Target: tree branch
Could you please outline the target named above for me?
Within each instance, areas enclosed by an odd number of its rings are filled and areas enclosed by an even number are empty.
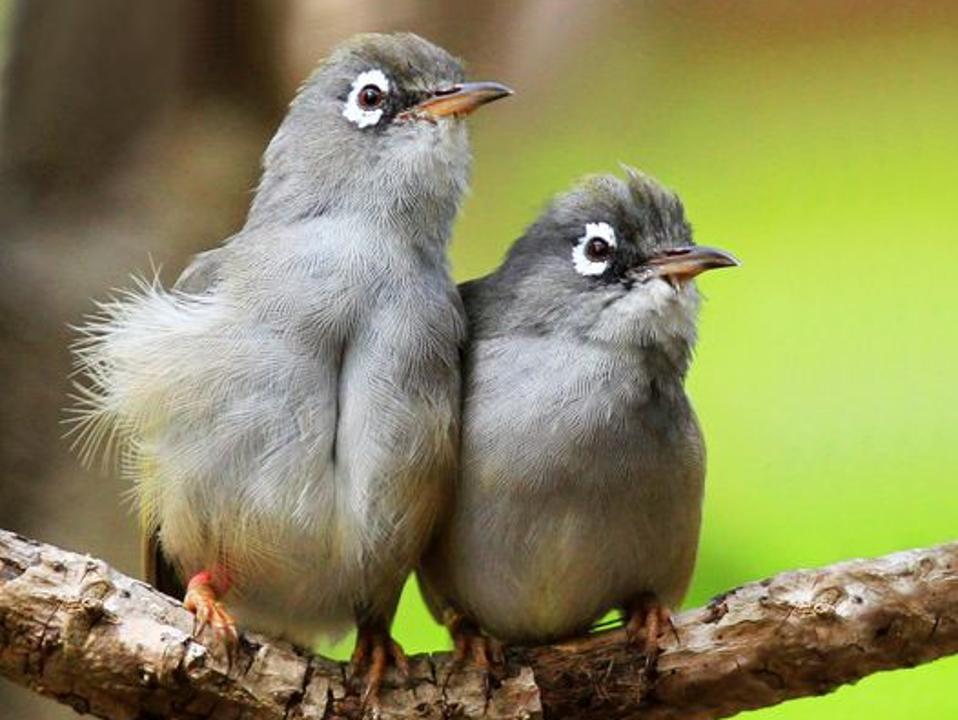
[[[386,718],[536,718],[580,718],[716,718],[802,696],[823,693],[877,671],[912,666],[958,651],[958,542],[926,550],[913,550],[872,560],[846,562],[817,570],[789,572],[730,591],[704,608],[680,614],[653,672],[643,672],[643,659],[626,648],[621,629],[549,647],[512,651],[506,679],[490,688],[475,671],[461,671],[448,680],[447,656],[415,656],[407,686],[383,690],[381,715]],[[159,717],[194,718],[359,718],[358,697],[347,689],[343,665],[299,651],[287,644],[246,633],[232,668],[212,649],[191,637],[192,617],[179,603],[93,559],[0,530],[0,675],[74,707],[104,718]]]

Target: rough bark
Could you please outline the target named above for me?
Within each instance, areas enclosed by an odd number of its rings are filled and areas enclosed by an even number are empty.
[[[512,651],[504,680],[489,684],[478,672],[462,671],[449,678],[449,657],[438,655],[413,657],[410,680],[383,691],[382,717],[473,718],[716,718],[802,696],[821,694],[877,671],[914,666],[958,651],[958,543],[789,573],[731,590],[703,608],[680,614],[653,671],[644,671],[642,658],[626,647],[621,629],[554,646]],[[191,637],[192,617],[179,603],[93,559],[0,530],[0,674],[77,709],[105,718],[160,717],[195,718],[359,718],[358,697],[348,688],[344,666],[284,644],[247,633],[231,665],[213,645]]]

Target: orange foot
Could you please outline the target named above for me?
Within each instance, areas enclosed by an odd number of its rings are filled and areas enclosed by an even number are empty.
[[[626,606],[626,612],[627,618],[625,626],[626,634],[629,644],[640,649],[645,658],[645,666],[647,671],[651,670],[661,650],[660,640],[666,629],[670,627],[674,634],[675,629],[671,619],[671,612],[667,607],[661,604],[653,594],[644,594]]]
[[[204,571],[193,576],[188,584],[183,604],[195,616],[193,634],[197,639],[207,627],[211,628],[216,638],[226,648],[228,659],[232,660],[239,643],[239,637],[234,620],[219,598],[228,590],[229,585],[221,580],[217,582],[212,572]]]
[[[504,664],[504,654],[502,644],[497,640],[484,634],[473,621],[461,613],[453,612],[447,620],[447,625],[454,644],[453,662],[456,667],[467,660],[471,660],[477,667],[487,672],[491,672]]]
[[[351,675],[355,680],[365,668],[365,687],[361,701],[362,707],[377,707],[379,703],[379,693],[388,668],[392,664],[404,679],[409,675],[408,658],[400,645],[392,638],[387,630],[383,630],[376,626],[365,626],[361,625],[358,632],[355,648],[351,658]]]

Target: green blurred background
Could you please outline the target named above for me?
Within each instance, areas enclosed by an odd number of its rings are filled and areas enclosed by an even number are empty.
[[[240,67],[225,65],[198,91],[191,80],[154,114],[131,150],[118,155],[92,201],[87,183],[70,183],[71,167],[89,170],[90,154],[70,163],[39,165],[23,149],[5,177],[17,202],[6,201],[8,271],[20,289],[6,292],[7,362],[31,353],[31,368],[21,371],[4,429],[7,505],[0,522],[110,559],[132,571],[132,550],[118,548],[118,532],[132,544],[132,519],[119,511],[116,483],[96,474],[63,489],[79,470],[59,449],[38,469],[29,445],[54,422],[67,335],[57,323],[74,319],[129,271],[146,268],[146,251],[168,264],[173,278],[190,252],[213,244],[239,223],[256,171],[256,158],[297,82],[331,44],[357,30],[414,29],[467,58],[474,76],[513,84],[518,96],[475,117],[475,180],[453,242],[453,267],[458,280],[489,272],[550,196],[585,173],[617,171],[619,161],[641,167],[681,193],[699,242],[728,248],[744,261],[742,269],[704,277],[700,344],[689,383],[710,450],[702,550],[688,606],[743,582],[784,570],[948,541],[958,537],[956,498],[958,301],[950,275],[958,260],[958,12],[955,3],[817,2],[471,3],[288,3],[277,18],[262,3],[254,14],[233,11],[231,35],[260,38],[241,46]],[[952,718],[958,716],[958,657],[915,669],[877,675],[823,698],[801,700],[753,713],[755,718]],[[409,651],[433,650],[449,644],[410,586],[400,609],[395,632]],[[72,516],[83,503],[110,508],[107,517],[67,529],[65,505]],[[17,68],[29,78],[40,47],[24,43]],[[54,298],[40,320],[32,316],[37,294]],[[45,129],[34,148],[56,144],[57,132]],[[55,358],[44,372],[32,367],[44,352]],[[56,203],[60,224],[37,214]],[[266,79],[257,79],[266,58],[276,58]],[[199,66],[191,54],[177,73]],[[330,650],[343,656],[348,642]]]

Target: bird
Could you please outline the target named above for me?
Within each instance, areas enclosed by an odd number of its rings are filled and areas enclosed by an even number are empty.
[[[196,633],[210,626],[226,644],[237,641],[236,624],[308,644],[321,635],[335,637],[357,627],[353,671],[366,670],[366,698],[375,698],[389,664],[405,668],[405,656],[390,631],[400,592],[418,560],[448,494],[458,455],[461,345],[464,337],[463,311],[445,252],[470,172],[471,158],[465,116],[512,91],[495,82],[465,82],[462,63],[447,51],[412,33],[359,35],[339,45],[302,86],[265,151],[261,176],[243,228],[219,246],[196,256],[169,290],[149,278],[101,303],[83,325],[74,348],[78,387],[71,417],[79,451],[86,460],[100,453],[118,458],[140,510],[146,576],[162,590],[181,595],[196,619]]]
[[[609,611],[622,610],[629,644],[654,658],[660,636],[688,588],[697,552],[705,472],[705,450],[700,426],[683,386],[695,343],[700,297],[693,278],[705,270],[739,264],[726,251],[695,245],[681,200],[651,177],[625,165],[626,178],[604,175],[588,177],[555,199],[513,245],[501,265],[491,274],[459,286],[467,314],[468,338],[463,361],[463,406],[461,452],[452,511],[439,526],[417,572],[424,597],[435,618],[450,627],[457,661],[468,657],[487,668],[502,660],[503,645],[541,645],[581,635]]]

